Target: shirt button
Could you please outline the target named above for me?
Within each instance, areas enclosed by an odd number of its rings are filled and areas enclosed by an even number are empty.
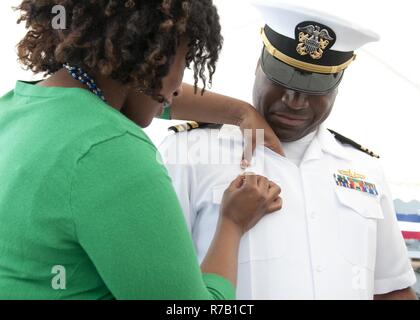
[[[318,216],[313,210],[310,214],[311,221],[312,220],[316,220]]]
[[[323,272],[323,267],[320,265],[319,264],[316,268],[316,271],[319,273]]]

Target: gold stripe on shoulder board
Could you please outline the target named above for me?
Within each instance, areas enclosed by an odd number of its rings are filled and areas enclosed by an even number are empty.
[[[174,131],[175,133],[186,132],[187,132],[193,129],[199,128],[199,124],[197,122],[193,121],[190,121],[185,123],[169,127],[168,130],[170,131]]]

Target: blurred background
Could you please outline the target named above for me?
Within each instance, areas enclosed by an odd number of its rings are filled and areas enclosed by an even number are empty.
[[[324,12],[337,15],[353,23],[371,29],[381,35],[382,39],[377,43],[370,44],[359,50],[357,59],[346,72],[334,110],[327,123],[330,128],[358,142],[379,154],[393,193],[402,228],[412,257],[420,260],[420,244],[418,237],[420,233],[420,223],[408,223],[404,219],[407,215],[420,217],[420,75],[417,61],[420,50],[420,40],[418,34],[418,18],[417,1],[401,0],[394,2],[355,0],[348,2],[329,0],[289,0],[292,4],[308,6]],[[247,0],[214,0],[220,13],[225,43],[211,90],[251,102],[251,97],[255,67],[262,48],[259,31],[263,24],[258,13]],[[24,33],[24,26],[16,24],[17,14],[10,9],[21,2],[16,0],[1,0],[0,5],[0,31],[2,44],[0,54],[0,96],[13,88],[16,80],[31,80],[41,78],[21,69],[16,60],[15,46]],[[146,131],[155,143],[159,144],[168,133],[167,129],[173,122],[157,120]],[[187,73],[185,81],[191,83],[191,74]]]

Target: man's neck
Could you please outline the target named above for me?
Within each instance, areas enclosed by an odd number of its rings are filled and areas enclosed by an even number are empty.
[[[287,142],[283,143],[283,147],[287,158],[291,161],[296,165],[299,166],[301,163],[305,154],[305,153],[315,137],[317,133],[316,131],[315,131],[311,133],[298,140],[291,142]]]

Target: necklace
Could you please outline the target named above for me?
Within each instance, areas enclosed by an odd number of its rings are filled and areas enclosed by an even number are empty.
[[[86,85],[91,92],[97,96],[103,101],[106,102],[103,92],[97,85],[93,78],[88,75],[82,68],[78,67],[71,66],[67,63],[62,65],[63,66],[73,78],[77,80]],[[163,101],[158,101],[163,104],[163,108],[165,109],[171,107],[170,104],[165,101],[163,97],[162,96]]]
[[[82,68],[78,67],[73,67],[66,63],[63,66],[73,78],[77,80],[86,85],[91,92],[97,96],[103,101],[106,102],[106,100],[103,93],[101,89],[97,87],[97,85],[93,78],[88,75]]]

